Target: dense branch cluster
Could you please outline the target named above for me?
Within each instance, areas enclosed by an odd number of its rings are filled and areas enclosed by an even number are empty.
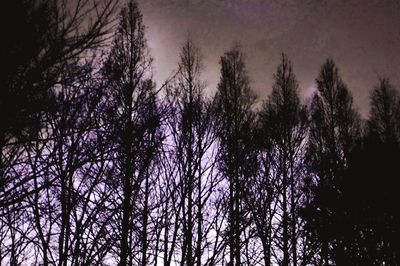
[[[220,79],[215,96],[205,96],[206,87],[201,79],[202,64],[199,50],[190,39],[183,44],[176,73],[158,88],[152,78],[152,59],[147,48],[142,16],[135,0],[120,9],[117,26],[113,26],[115,1],[9,0],[1,4],[2,13],[8,12],[19,31],[6,31],[1,50],[0,105],[0,265],[198,265],[400,265],[400,213],[396,181],[400,168],[400,95],[387,78],[380,79],[370,96],[370,114],[367,120],[361,118],[353,104],[353,99],[334,62],[330,58],[323,63],[316,81],[317,89],[308,105],[300,101],[298,84],[290,61],[284,53],[273,77],[274,82],[270,96],[257,106],[257,96],[252,92],[242,52],[236,46],[220,57]]]

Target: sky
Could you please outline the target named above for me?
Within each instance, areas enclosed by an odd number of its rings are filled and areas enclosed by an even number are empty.
[[[222,55],[236,44],[240,45],[245,55],[247,69],[251,80],[251,86],[260,99],[264,99],[270,94],[273,81],[273,75],[279,63],[281,52],[286,53],[291,61],[300,86],[300,94],[305,101],[309,98],[315,88],[315,79],[323,62],[329,57],[335,61],[344,81],[352,92],[356,106],[363,116],[367,116],[369,109],[369,93],[377,83],[379,77],[389,77],[395,87],[400,88],[400,0],[347,0],[327,1],[303,0],[138,0],[146,28],[146,36],[154,61],[155,80],[160,84],[177,68],[180,48],[188,35],[200,49],[203,62],[202,79],[207,83],[207,92],[214,93],[219,80],[219,60]]]

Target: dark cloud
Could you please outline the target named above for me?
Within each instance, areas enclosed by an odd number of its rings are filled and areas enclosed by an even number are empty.
[[[204,61],[203,78],[207,81],[210,91],[214,90],[219,78],[218,58],[235,43],[240,43],[246,55],[248,69],[254,90],[263,98],[267,96],[271,89],[273,73],[278,63],[281,52],[287,53],[294,65],[295,72],[300,83],[302,95],[306,97],[311,91],[320,66],[327,57],[333,57],[340,69],[344,80],[350,88],[361,112],[365,115],[368,111],[369,92],[376,83],[378,76],[388,76],[396,86],[400,87],[400,1],[343,1],[309,1],[301,0],[297,1],[225,0],[141,0],[139,2],[147,29],[147,38],[155,59],[156,79],[160,84],[176,66],[178,58],[180,46],[189,34],[197,43],[202,53]]]

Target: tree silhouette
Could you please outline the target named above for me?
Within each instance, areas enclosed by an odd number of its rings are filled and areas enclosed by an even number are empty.
[[[396,142],[393,134],[396,122],[388,114],[395,115],[397,97],[397,92],[393,90],[388,80],[380,80],[379,86],[375,87],[371,94],[371,110],[366,133],[349,152],[345,169],[339,173],[335,186],[335,194],[325,195],[316,195],[330,212],[330,223],[319,229],[321,234],[329,234],[330,241],[335,241],[340,247],[331,250],[332,259],[338,264],[373,265],[391,264],[395,265],[399,263],[398,246],[399,233],[397,224],[399,220],[397,206],[393,203],[397,201],[396,194],[393,188],[396,179],[395,174],[398,170],[399,142]]]
[[[322,67],[319,76],[316,81],[318,90],[314,95],[311,106],[311,116],[310,133],[308,146],[308,158],[310,167],[316,178],[316,184],[313,201],[308,206],[310,212],[307,216],[309,229],[313,232],[317,231],[316,237],[318,242],[322,244],[321,249],[321,263],[325,264],[329,264],[331,259],[336,263],[338,263],[336,255],[343,246],[340,240],[331,235],[333,203],[340,192],[338,185],[342,177],[342,173],[347,167],[349,154],[360,136],[360,121],[358,115],[354,109],[352,98],[346,86],[341,79],[339,75],[338,69],[332,60],[328,59]]]
[[[0,263],[8,261],[9,265],[19,265],[33,259],[38,264],[41,258],[46,266],[50,261],[50,247],[56,243],[49,237],[59,233],[52,230],[46,232],[48,223],[57,224],[59,219],[49,220],[44,227],[42,221],[57,200],[51,202],[45,200],[46,193],[53,192],[60,176],[50,172],[55,163],[54,145],[57,141],[62,142],[52,126],[54,116],[59,114],[60,109],[71,114],[63,113],[64,119],[76,119],[75,106],[70,92],[64,92],[63,89],[70,89],[72,84],[80,89],[87,88],[87,78],[94,60],[82,60],[83,57],[92,52],[104,41],[105,36],[109,31],[109,24],[116,2],[107,1],[100,5],[96,2],[88,1],[78,1],[67,7],[64,1],[45,1],[15,0],[17,1],[2,1],[0,18],[5,39],[1,44],[0,58],[2,62],[0,81],[0,195],[1,228]],[[71,139],[72,124],[63,125],[66,126],[59,130],[65,133],[64,140]],[[77,134],[85,136],[88,124],[81,122]],[[75,153],[73,158],[80,158],[86,151],[82,149]],[[71,95],[64,101],[60,101],[60,95]],[[88,14],[92,12],[92,23],[88,23]],[[40,256],[35,257],[31,250],[36,250]],[[67,153],[65,149],[60,158],[65,158]],[[81,91],[79,97],[75,94],[76,98],[84,99]],[[58,146],[69,147],[69,142]],[[59,263],[66,261],[64,254]],[[96,80],[89,73],[90,79]]]
[[[391,85],[389,80],[385,78],[379,79],[379,84],[375,87],[371,94],[371,108],[370,117],[368,121],[368,130],[370,135],[374,135],[378,138],[383,142],[388,143],[392,142],[395,143],[400,141],[400,99],[399,92]]]
[[[0,3],[0,21],[3,31],[0,53],[2,68],[0,74],[0,265],[170,265],[193,266],[236,265],[400,265],[400,220],[397,187],[400,153],[400,94],[388,78],[381,78],[370,94],[370,114],[364,123],[357,112],[350,91],[340,77],[338,68],[330,58],[324,62],[316,80],[317,89],[308,107],[299,99],[300,88],[289,59],[284,53],[273,77],[272,93],[259,105],[251,88],[243,53],[236,46],[220,57],[220,78],[215,95],[202,79],[203,66],[199,50],[192,40],[186,40],[182,46],[176,71],[158,88],[153,80],[151,55],[146,43],[143,19],[137,2],[132,0],[122,6],[118,17],[112,16],[118,1],[108,0],[7,0]]]
[[[138,238],[139,233],[136,228],[138,215],[144,210],[139,209],[139,201],[143,182],[147,183],[145,196],[148,200],[148,174],[160,142],[161,136],[157,129],[160,122],[160,115],[157,110],[155,88],[151,79],[150,67],[152,61],[148,54],[144,33],[144,26],[142,22],[142,16],[135,1],[131,1],[120,11],[119,25],[114,38],[113,46],[104,65],[103,71],[108,92],[108,100],[110,104],[107,111],[109,122],[110,143],[115,147],[112,163],[115,167],[117,188],[116,192],[117,202],[116,208],[121,210],[121,216],[116,219],[120,244],[117,252],[119,259],[119,265],[132,265],[135,258],[134,247],[140,244]],[[146,254],[142,254],[142,263],[146,264]],[[142,239],[142,245],[148,242]],[[147,222],[143,219],[144,227]]]
[[[274,77],[274,83],[272,93],[261,112],[261,115],[265,130],[266,137],[270,143],[271,147],[273,172],[276,176],[274,178],[276,189],[279,194],[278,207],[278,211],[280,223],[280,227],[274,236],[281,242],[277,245],[281,248],[283,256],[281,261],[282,265],[289,265],[291,260],[291,265],[297,265],[298,220],[297,216],[300,195],[297,191],[301,183],[301,175],[303,164],[303,154],[307,129],[307,122],[306,109],[300,103],[298,95],[298,85],[292,69],[291,63],[283,53],[281,62]]]
[[[103,6],[87,0],[78,0],[75,5],[67,7],[64,1],[15,0],[2,2],[1,25],[13,25],[13,27],[4,27],[6,39],[2,44],[0,56],[3,65],[8,67],[2,67],[2,77],[0,81],[0,109],[2,126],[0,133],[2,148],[11,138],[26,138],[38,130],[39,124],[37,113],[52,107],[51,89],[62,79],[61,74],[65,71],[69,64],[100,45],[109,31],[108,23],[116,3],[112,1],[106,1]],[[92,23],[86,23],[85,14],[94,11],[96,15],[91,17]]]
[[[187,40],[183,45],[180,56],[179,68],[173,84],[167,91],[171,114],[169,121],[169,126],[174,147],[173,164],[177,165],[176,170],[179,206],[176,223],[180,224],[182,233],[181,248],[180,252],[181,262],[187,265],[202,265],[202,258],[203,250],[208,247],[203,244],[203,237],[207,237],[209,230],[202,228],[205,222],[203,216],[204,208],[210,195],[215,182],[212,177],[214,162],[206,154],[212,152],[211,146],[214,140],[214,123],[210,105],[202,95],[204,86],[200,80],[201,63],[199,52],[191,40]]]
[[[254,102],[255,96],[250,92],[249,82],[242,54],[238,48],[234,48],[222,56],[220,61],[221,69],[221,78],[218,87],[218,92],[215,99],[216,111],[218,115],[218,121],[220,125],[218,129],[219,133],[220,149],[219,153],[221,164],[220,168],[228,181],[229,189],[228,203],[229,213],[229,226],[228,231],[230,258],[229,265],[241,265],[241,240],[240,236],[243,229],[242,203],[243,193],[242,183],[246,155],[247,133],[250,128],[253,116],[250,108]]]

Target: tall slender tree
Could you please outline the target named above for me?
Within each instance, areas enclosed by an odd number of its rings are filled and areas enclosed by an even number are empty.
[[[107,113],[109,121],[109,130],[111,141],[116,149],[113,163],[119,180],[116,180],[121,191],[116,192],[118,198],[116,208],[121,208],[121,217],[117,219],[119,244],[118,251],[119,265],[132,265],[137,258],[134,248],[136,246],[140,247],[140,243],[144,244],[145,240],[140,241],[139,233],[136,228],[138,215],[140,211],[138,202],[142,185],[147,178],[148,170],[155,155],[160,137],[156,132],[160,121],[160,117],[157,111],[155,89],[151,79],[150,65],[152,60],[148,53],[144,32],[144,26],[142,22],[142,15],[139,10],[136,1],[131,1],[120,11],[119,25],[114,38],[113,46],[105,63],[103,70],[105,82],[109,92],[109,109]]]
[[[279,219],[281,223],[278,235],[281,249],[283,254],[282,261],[282,265],[297,265],[298,261],[297,255],[298,243],[298,220],[297,216],[300,195],[297,188],[301,185],[301,176],[303,164],[303,159],[307,129],[307,120],[305,107],[300,104],[300,100],[298,94],[298,84],[292,69],[292,65],[283,53],[281,62],[274,76],[274,83],[272,93],[268,100],[265,104],[261,114],[266,132],[266,138],[268,138],[272,146],[272,154],[274,154],[273,173],[278,176],[274,178],[279,194]]]
[[[343,172],[346,168],[348,163],[348,157],[351,150],[360,138],[360,118],[353,105],[353,100],[351,95],[346,86],[340,77],[338,69],[332,59],[328,59],[322,67],[319,76],[316,81],[317,85],[317,91],[314,95],[311,106],[311,119],[308,152],[308,160],[311,171],[315,174],[316,180],[316,185],[314,199],[310,205],[311,209],[315,211],[310,217],[312,219],[308,225],[312,227],[317,226],[313,230],[319,230],[318,234],[318,238],[321,244],[321,263],[325,264],[329,264],[331,260],[335,261],[335,257],[334,253],[340,253],[341,246],[340,240],[334,239],[330,236],[331,228],[332,202],[339,192],[338,187]]]
[[[220,61],[221,69],[221,77],[218,86],[218,91],[215,97],[216,112],[219,124],[218,133],[220,148],[219,152],[220,168],[227,181],[229,188],[228,204],[229,222],[228,232],[229,258],[229,265],[241,265],[241,233],[243,229],[242,205],[243,191],[242,185],[244,176],[243,175],[245,167],[247,144],[248,133],[253,119],[253,114],[251,109],[256,96],[250,91],[249,80],[245,66],[243,55],[237,46],[222,56]]]
[[[211,113],[211,104],[207,102],[203,94],[204,86],[200,79],[201,61],[199,51],[189,38],[183,45],[180,56],[179,68],[171,86],[167,87],[167,97],[170,111],[169,122],[169,128],[173,149],[172,164],[176,165],[174,176],[176,176],[178,207],[174,210],[179,212],[174,216],[180,220],[174,221],[180,225],[177,229],[181,232],[180,247],[176,252],[180,252],[180,265],[202,265],[202,257],[205,248],[209,248],[206,239],[211,227],[203,227],[207,222],[202,214],[215,185],[214,170],[215,160],[209,155],[213,153],[212,145],[215,139],[213,117]]]

